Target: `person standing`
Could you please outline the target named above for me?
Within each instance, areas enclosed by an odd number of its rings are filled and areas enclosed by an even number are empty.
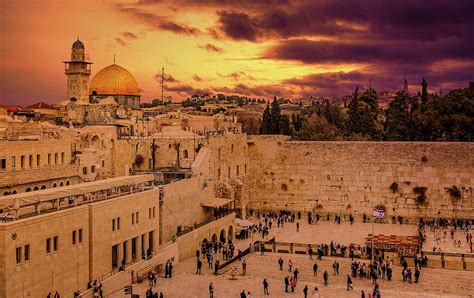
[[[291,258],[288,262],[288,267],[289,267],[288,271],[291,272],[292,270],[293,262],[292,264]]]
[[[361,291],[361,298],[367,298],[365,297],[365,293],[362,289]]]
[[[197,270],[196,274],[200,274],[199,275],[201,274],[202,262],[198,257],[197,264]]]
[[[308,291],[308,287],[306,284],[305,287],[303,289],[304,298],[307,298]]]
[[[214,289],[212,281],[209,285],[209,290],[210,298],[214,298]]]
[[[420,275],[420,270],[417,268],[415,268],[415,274],[414,272],[415,281],[413,282],[417,283],[418,283],[418,282]]]
[[[284,262],[282,258],[280,257],[278,261],[279,266],[280,270],[283,270],[283,264]]]
[[[247,275],[246,274],[246,270],[247,266],[245,259],[242,263],[243,276]]]
[[[347,276],[347,291],[351,290],[349,289],[353,290],[352,280],[350,276],[348,274]]]
[[[327,271],[324,271],[323,275],[324,285],[327,286],[329,282],[329,273],[328,275]]]
[[[263,281],[264,293],[264,295],[269,295],[269,284],[267,280],[265,278]]]
[[[294,292],[296,285],[296,280],[293,278],[292,277],[290,281],[291,291]]]
[[[289,281],[289,277],[287,275],[284,280],[285,284],[285,292],[288,292]]]
[[[319,298],[319,294],[318,289],[319,288],[315,287],[312,294],[313,294],[313,298]]]
[[[241,298],[247,298],[247,296],[245,290],[243,290],[240,295]]]
[[[297,268],[296,267],[293,273],[294,275],[294,279],[296,283],[298,280],[298,276],[299,272]]]
[[[317,262],[316,261],[313,265],[313,275],[316,276],[317,276],[317,272],[318,268]]]

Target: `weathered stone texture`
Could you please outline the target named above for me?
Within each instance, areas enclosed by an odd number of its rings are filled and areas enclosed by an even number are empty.
[[[423,216],[472,217],[474,204],[473,199],[474,175],[474,143],[391,142],[293,142],[283,137],[253,136],[249,138],[250,166],[252,178],[252,195],[249,202],[249,208],[276,210],[287,209],[302,211],[313,211],[318,209],[324,212],[335,212],[360,214],[364,213],[369,214],[376,205],[384,205],[389,216],[399,215],[413,217]],[[419,206],[415,203],[417,195],[413,192],[415,187],[426,187],[427,204]],[[461,199],[452,198],[447,189],[453,186],[458,187],[461,191]],[[398,190],[394,192],[388,187],[394,182],[398,183]]]

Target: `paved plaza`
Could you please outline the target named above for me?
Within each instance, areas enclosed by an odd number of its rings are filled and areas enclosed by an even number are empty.
[[[225,268],[219,276],[214,276],[204,261],[202,275],[196,275],[196,258],[192,258],[176,265],[172,279],[158,278],[157,284],[153,291],[163,292],[164,297],[209,297],[208,283],[213,282],[215,290],[214,297],[238,297],[242,291],[251,292],[251,297],[264,297],[262,281],[265,277],[270,283],[270,297],[303,297],[303,286],[308,285],[310,295],[315,286],[319,288],[319,297],[360,297],[361,289],[367,293],[372,292],[373,287],[370,279],[353,278],[354,290],[346,291],[346,277],[350,272],[351,261],[349,258],[323,257],[323,261],[318,261],[318,276],[313,276],[312,266],[316,259],[310,260],[308,255],[267,253],[263,257],[257,251],[243,258],[247,264],[247,276],[242,276],[241,262],[237,262]],[[402,281],[401,266],[393,266],[393,281],[379,279],[382,297],[468,297],[474,293],[474,272],[440,269],[422,268],[420,282],[411,284]],[[296,232],[296,223],[285,223],[284,228],[279,228],[274,224],[270,232],[269,238],[276,237],[276,241],[302,243],[328,243],[332,241],[342,244],[363,244],[367,235],[372,232],[372,224],[357,223],[350,225],[347,221],[340,224],[325,222],[314,225],[308,225],[306,221],[300,220],[300,232]],[[375,224],[375,234],[396,235],[417,235],[417,227],[412,225]],[[284,293],[284,277],[291,274],[287,271],[287,262],[291,259],[293,263],[293,268],[298,268],[300,273],[297,286],[294,293]],[[149,282],[134,285],[134,292],[144,297]],[[248,247],[252,237],[241,241],[236,241],[236,248],[241,249]],[[340,275],[333,275],[332,263],[336,260],[340,263]],[[326,270],[330,275],[330,282],[328,286],[323,285],[322,273]],[[277,261],[281,256],[284,261],[284,270],[280,272]],[[128,297],[119,291],[115,293],[110,297]],[[260,240],[261,236],[254,234],[253,241]],[[231,276],[233,272],[238,272],[235,281]],[[368,263],[367,259],[358,261]],[[221,259],[219,254],[213,257]]]

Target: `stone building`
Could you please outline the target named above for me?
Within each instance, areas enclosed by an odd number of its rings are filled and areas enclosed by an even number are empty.
[[[67,79],[67,99],[74,102],[77,101],[88,101],[89,87],[88,89],[89,78],[91,71],[91,62],[87,62],[85,59],[85,47],[83,43],[78,39],[72,44],[71,55],[71,59],[68,61],[64,61],[65,67],[65,72]]]

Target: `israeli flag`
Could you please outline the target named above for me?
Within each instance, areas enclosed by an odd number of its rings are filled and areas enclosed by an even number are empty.
[[[373,212],[373,217],[378,218],[383,218],[384,216],[384,210],[380,210],[374,209]]]

